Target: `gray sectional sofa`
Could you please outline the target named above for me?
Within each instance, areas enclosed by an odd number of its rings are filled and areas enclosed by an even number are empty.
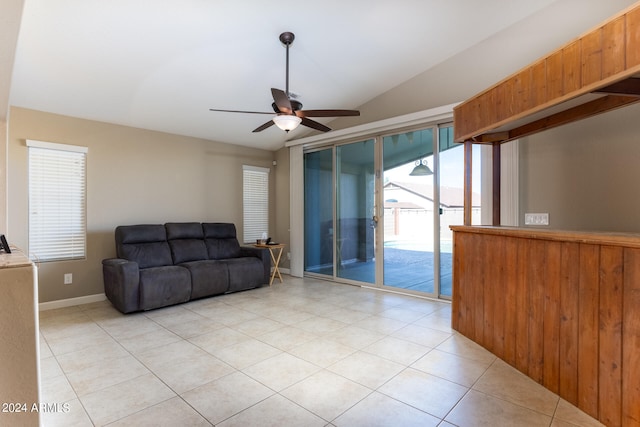
[[[269,283],[271,262],[268,250],[252,247],[241,247],[237,239],[235,225],[231,223],[203,223],[192,222],[149,225],[138,225],[118,226],[115,231],[116,253],[118,257],[102,260],[105,295],[120,312],[127,313],[152,309],[185,302],[194,299],[254,288]]]

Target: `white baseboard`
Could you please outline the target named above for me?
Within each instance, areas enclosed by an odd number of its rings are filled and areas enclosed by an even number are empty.
[[[103,292],[102,294],[98,294],[66,299],[47,302],[39,303],[39,311],[43,311],[67,307],[90,303],[103,301],[106,300],[106,296]]]
[[[39,311],[43,311],[61,308],[102,301],[106,300],[106,296],[103,292],[102,294],[98,294],[66,299],[47,302],[39,303]],[[283,274],[290,274],[290,269],[286,268],[279,268],[280,272]]]

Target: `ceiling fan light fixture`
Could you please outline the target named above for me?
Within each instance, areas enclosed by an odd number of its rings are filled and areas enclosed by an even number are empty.
[[[302,120],[301,118],[295,115],[284,114],[281,114],[274,116],[273,121],[278,127],[286,132],[293,130],[298,127]]]

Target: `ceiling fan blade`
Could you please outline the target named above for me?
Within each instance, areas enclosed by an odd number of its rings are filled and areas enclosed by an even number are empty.
[[[269,121],[263,124],[257,128],[252,131],[253,133],[260,132],[270,127],[275,124],[274,123],[273,120],[269,120]]]
[[[238,113],[257,114],[265,114],[272,115],[275,113],[271,112],[262,112],[254,111],[236,110],[216,109],[215,109],[210,108],[209,111],[220,112]]]
[[[325,109],[327,110],[300,110],[295,113],[300,117],[329,117],[352,116],[360,116],[360,112],[356,110]]]
[[[289,99],[285,92],[279,89],[272,88],[271,90],[274,101],[281,113],[286,114],[293,114],[293,108]]]
[[[320,123],[302,116],[301,120],[302,118],[301,124],[310,128],[311,128],[324,132],[332,131],[330,130],[332,129]]]

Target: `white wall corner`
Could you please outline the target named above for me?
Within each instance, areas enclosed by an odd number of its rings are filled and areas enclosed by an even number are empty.
[[[492,202],[493,204],[492,191],[493,186],[492,177],[492,167],[493,163],[492,158],[492,147],[489,145],[482,145],[481,150],[481,225],[489,225],[493,223],[492,216]]]
[[[500,191],[501,206],[500,213],[501,225],[506,226],[519,226],[519,141],[515,140],[501,145],[501,149],[500,160],[501,164]],[[493,223],[492,217],[493,193],[493,161],[492,157],[493,148],[490,144],[481,146],[481,156],[482,160],[481,165],[481,204],[482,202],[481,220],[483,225],[488,225]]]
[[[501,225],[510,226],[519,226],[519,140],[514,140],[501,145],[501,187],[500,191],[501,203],[501,208],[500,212],[501,220]]]
[[[304,273],[304,166],[303,145],[290,146],[290,247],[291,258],[290,263],[290,275],[296,277],[303,277]]]

